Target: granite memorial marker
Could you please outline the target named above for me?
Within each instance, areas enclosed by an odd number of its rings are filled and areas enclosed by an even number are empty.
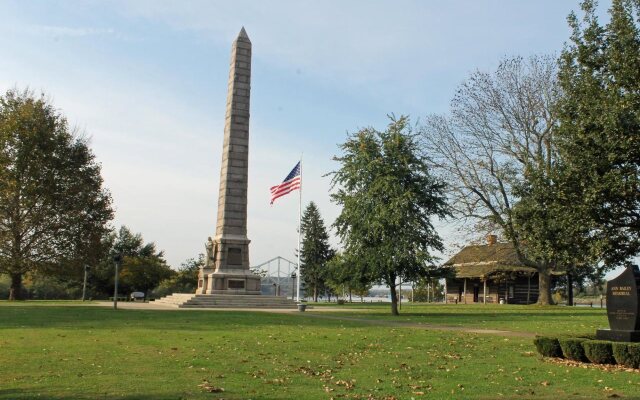
[[[597,330],[597,339],[625,342],[640,342],[640,268],[636,265],[628,265],[624,271],[617,277],[609,281],[608,280],[606,297],[607,305],[607,313],[610,329],[601,329]]]

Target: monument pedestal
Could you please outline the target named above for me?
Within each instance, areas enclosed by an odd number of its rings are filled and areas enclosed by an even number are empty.
[[[209,275],[210,287],[207,289],[206,294],[233,294],[260,295],[261,281],[260,277],[255,275],[249,271],[237,269],[239,270],[227,270],[223,272],[219,271],[213,273]]]
[[[596,333],[596,338],[599,340],[606,340],[618,342],[640,342],[640,331],[636,330],[630,330],[632,331],[624,330],[598,329]]]

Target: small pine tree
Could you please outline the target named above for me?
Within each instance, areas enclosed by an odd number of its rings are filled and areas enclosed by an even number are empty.
[[[326,266],[333,253],[328,241],[329,239],[327,231],[318,208],[314,202],[310,202],[306,208],[302,217],[301,225],[301,229],[303,237],[302,242],[301,263],[302,279],[305,286],[312,291],[314,301],[317,301],[319,294],[323,289],[325,285],[326,275]]]

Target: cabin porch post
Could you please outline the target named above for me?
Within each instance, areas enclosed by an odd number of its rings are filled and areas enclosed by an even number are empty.
[[[464,304],[467,304],[467,298],[466,300],[467,290],[467,280],[468,279],[464,278],[464,285],[463,292],[464,300]]]
[[[445,277],[444,286],[444,303],[447,304],[448,302],[448,295],[447,284],[447,280]]]
[[[483,304],[486,304],[487,290],[487,281],[486,277],[483,281]]]

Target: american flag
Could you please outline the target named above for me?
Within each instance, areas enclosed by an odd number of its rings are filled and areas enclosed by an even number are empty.
[[[299,161],[296,165],[286,177],[283,182],[278,185],[274,186],[270,188],[271,194],[271,205],[278,198],[287,194],[301,187],[301,162]]]

